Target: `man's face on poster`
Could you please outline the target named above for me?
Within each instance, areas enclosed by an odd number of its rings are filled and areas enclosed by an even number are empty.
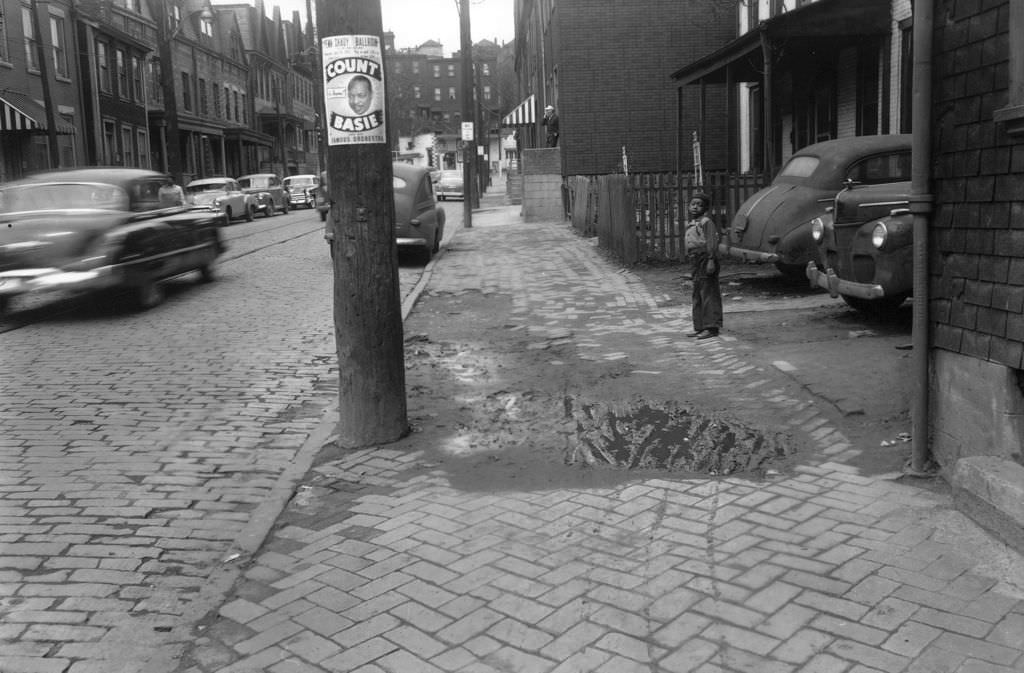
[[[350,107],[356,114],[361,115],[365,114],[369,109],[373,101],[372,88],[369,81],[364,78],[360,77],[358,78],[353,78],[348,87],[348,103]]]

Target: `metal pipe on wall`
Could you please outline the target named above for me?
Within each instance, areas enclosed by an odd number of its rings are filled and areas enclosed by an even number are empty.
[[[914,290],[912,332],[913,355],[912,454],[910,469],[911,473],[925,474],[930,455],[929,440],[930,427],[929,416],[929,257],[928,224],[934,198],[930,191],[932,79],[932,55],[934,0],[919,0],[914,4],[913,47],[912,153],[910,208],[913,218],[913,284]]]

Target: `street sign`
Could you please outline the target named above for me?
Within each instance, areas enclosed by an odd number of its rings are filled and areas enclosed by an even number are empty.
[[[461,136],[462,140],[467,141],[472,141],[474,138],[474,122],[461,122]]]

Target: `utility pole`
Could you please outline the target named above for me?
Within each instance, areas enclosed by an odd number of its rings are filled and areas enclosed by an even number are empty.
[[[165,0],[148,0],[149,9],[156,24],[157,49],[159,58],[161,87],[164,109],[165,135],[163,146],[165,167],[175,183],[180,185],[182,181],[182,169],[177,100],[175,90],[175,76],[173,54],[173,44],[176,28],[168,25],[171,17]]]
[[[316,6],[322,80],[324,84],[323,116],[330,209],[327,223],[334,269],[334,321],[339,370],[339,406],[338,443],[341,448],[356,448],[395,441],[408,433],[402,324],[394,220],[393,173],[388,139],[380,0],[317,0]]]
[[[462,91],[461,118],[464,123],[474,119],[472,42],[471,41],[469,0],[460,0],[459,12],[460,16],[461,87]],[[476,159],[475,129],[471,139],[467,139],[463,135],[463,183],[464,187],[463,208],[463,220],[465,228],[472,228],[472,207],[477,192],[474,179]]]

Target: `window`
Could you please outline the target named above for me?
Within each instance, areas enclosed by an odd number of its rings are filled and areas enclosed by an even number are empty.
[[[213,115],[218,118],[222,118],[223,112],[221,107],[220,90],[218,86],[214,85],[211,90],[212,96],[212,101]]]
[[[192,102],[191,81],[189,73],[185,72],[181,72],[182,106],[186,111],[192,111]]]
[[[230,120],[231,118],[231,93],[229,87],[225,86],[223,90],[224,92],[224,104],[225,102],[224,115],[225,119]]]
[[[212,18],[206,17],[201,17],[200,22],[200,31],[202,35],[209,37],[213,37],[213,23]]]
[[[448,98],[451,102],[452,101],[456,100],[457,96],[456,95],[456,88],[454,87],[449,87],[448,90]]]
[[[246,94],[243,93],[241,96],[241,104],[242,118],[242,122],[247,125],[249,121],[248,116],[248,107],[247,103]]]
[[[143,75],[143,65],[140,57],[133,55],[131,61],[131,71],[132,81],[133,99],[138,102],[144,102]]]
[[[64,18],[57,16],[50,16],[50,26],[53,55],[53,62],[55,75],[66,78],[69,74]]]
[[[421,99],[422,95],[421,87],[417,86],[413,87],[414,98],[417,99]]]
[[[34,30],[34,25],[32,19],[32,14],[30,8],[22,6],[22,19],[26,60],[28,70],[39,71],[39,63],[37,59],[37,42]]]
[[[149,145],[147,131],[140,129],[137,133],[138,163],[138,167],[147,169],[151,168],[151,161],[149,151]]]
[[[490,76],[490,71],[489,64],[487,63],[482,63],[481,66],[481,74],[484,76]]]
[[[198,78],[198,95],[199,111],[201,115],[209,115],[207,91],[207,84],[205,78]]]
[[[441,74],[440,69],[440,65],[438,64],[434,64],[433,67],[433,77],[436,78],[440,78]]]
[[[108,165],[114,165],[120,162],[116,147],[116,129],[115,122],[111,120],[103,120],[103,147],[104,163]]]
[[[483,100],[491,100],[491,89],[490,85],[483,85]]]
[[[122,49],[115,49],[115,64],[117,80],[118,93],[121,98],[130,98],[128,70],[125,51]]]
[[[234,104],[234,121],[241,121],[240,114],[240,110],[239,99],[240,95],[238,91],[233,92]]]
[[[0,4],[0,62],[6,62],[10,60],[8,48],[7,32],[6,11],[4,7]]]
[[[420,73],[420,62],[418,61],[413,61],[412,64],[412,71],[415,75]]]
[[[451,63],[447,65],[448,77],[455,77],[456,75],[455,69],[455,65]]]
[[[881,61],[880,56],[880,45],[870,42],[858,49],[857,64],[857,106],[856,125],[857,135],[874,135],[879,133],[879,125],[881,109],[880,100],[881,93],[880,78]]]
[[[101,92],[111,93],[111,78],[109,56],[108,48],[106,43],[97,41],[96,44],[96,53],[99,82],[99,88]]]
[[[911,152],[901,152],[876,156],[867,158],[851,166],[847,174],[848,177],[862,184],[877,184],[911,180]]]
[[[442,99],[441,94],[441,89],[439,88],[435,88],[434,91],[434,100],[439,103]]]
[[[127,127],[122,127],[121,132],[121,137],[122,165],[127,166],[135,166],[135,156],[133,144],[133,133],[131,128]]]

